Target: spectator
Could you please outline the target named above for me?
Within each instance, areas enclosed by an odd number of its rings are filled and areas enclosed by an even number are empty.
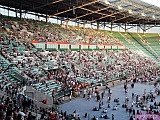
[[[6,116],[6,113],[4,111],[0,111],[0,120],[5,120]]]

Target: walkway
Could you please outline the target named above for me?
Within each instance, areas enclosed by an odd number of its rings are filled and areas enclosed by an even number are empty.
[[[111,108],[108,108],[107,107],[108,103],[107,102],[108,91],[106,89],[105,93],[105,97],[103,100],[104,106],[103,104],[102,108],[107,108],[107,111],[108,109],[108,115],[110,118],[110,120],[111,120],[112,116],[113,113],[114,115],[114,120],[129,120],[129,113],[128,111],[127,113],[125,108],[122,108],[122,104],[126,103],[125,102],[125,97],[128,96],[129,98],[129,100],[128,105],[131,106],[132,100],[132,93],[136,93],[138,95],[142,96],[143,92],[144,94],[144,89],[146,89],[146,92],[150,92],[150,90],[156,91],[153,85],[144,84],[140,83],[136,83],[134,87],[135,88],[131,88],[130,84],[127,86],[129,87],[128,92],[126,95],[124,91],[123,85],[121,85],[114,87],[111,88],[112,92],[111,101],[110,106],[111,104]],[[98,110],[100,111],[93,111],[93,106],[99,107],[99,102],[97,102],[95,97],[92,97],[90,101],[87,101],[87,98],[79,98],[75,99],[70,102],[65,103],[59,106],[59,110],[66,111],[67,111],[67,114],[72,114],[76,109],[77,114],[79,114],[80,115],[82,120],[92,120],[90,119],[94,117],[92,116],[96,116],[99,117],[99,120],[103,120],[104,119],[100,118],[101,114],[103,110],[103,109]],[[115,98],[119,98],[120,102],[120,106],[119,104],[118,107],[119,109],[117,111],[113,110],[113,106],[118,105],[113,101]],[[160,96],[157,96],[156,98],[156,102],[160,102]],[[86,118],[84,118],[84,114],[87,113],[90,115]],[[148,102],[147,106],[148,105],[153,104],[153,102]],[[135,110],[140,109],[135,106],[134,105]],[[160,107],[159,110],[160,112]]]

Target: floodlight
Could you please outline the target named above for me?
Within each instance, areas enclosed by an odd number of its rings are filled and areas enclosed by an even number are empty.
[[[105,4],[109,4],[111,3],[107,0],[104,0]]]
[[[120,5],[118,5],[118,9],[120,10],[124,8]]]
[[[146,16],[145,13],[141,13],[142,16]]]
[[[111,3],[107,0],[100,0],[106,4],[110,4]]]
[[[127,11],[131,14],[133,14],[132,10],[130,9]]]
[[[152,18],[155,19],[155,15],[153,15]]]

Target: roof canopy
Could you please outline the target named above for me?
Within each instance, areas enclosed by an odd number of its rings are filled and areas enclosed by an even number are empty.
[[[117,23],[138,24],[160,24],[160,8],[146,3],[141,1],[135,0],[1,0],[0,3],[1,5],[10,7],[14,8],[18,10],[22,10],[22,13],[25,13],[29,11],[37,13],[40,13],[49,18],[52,17],[59,17],[64,20],[68,19],[74,21],[86,21],[89,23],[100,22]]]

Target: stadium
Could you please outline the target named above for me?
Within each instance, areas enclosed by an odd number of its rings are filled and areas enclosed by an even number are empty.
[[[160,1],[134,0],[0,0],[0,66],[0,120],[102,120],[106,119],[115,120],[160,120],[160,5]]]

